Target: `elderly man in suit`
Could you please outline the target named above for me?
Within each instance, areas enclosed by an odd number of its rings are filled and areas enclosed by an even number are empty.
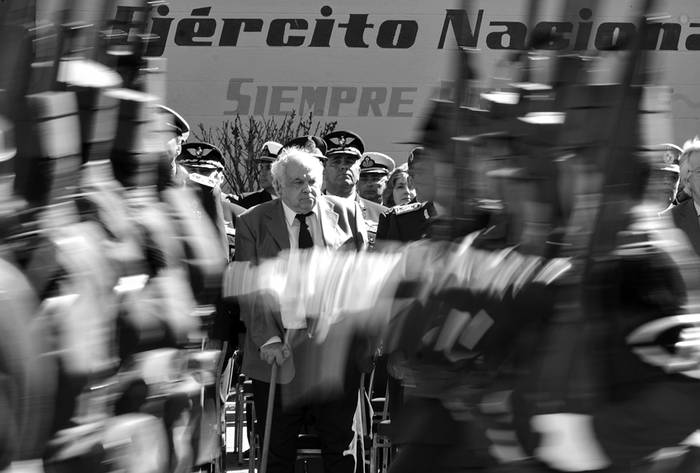
[[[685,143],[680,159],[681,167],[680,183],[679,185],[691,198],[687,199],[680,203],[672,209],[673,220],[676,226],[685,232],[696,253],[700,256],[700,225],[699,221],[700,209],[700,139],[696,138]]]
[[[296,404],[282,403],[286,392],[303,391],[305,386],[300,386],[308,376],[302,363],[292,364],[320,349],[310,338],[311,332],[305,327],[286,328],[283,323],[278,303],[270,297],[258,294],[241,301],[241,315],[247,329],[244,351],[243,372],[253,380],[254,398],[258,420],[264,425],[272,363],[280,364],[280,375],[278,381],[282,386],[276,392],[270,435],[269,472],[293,472],[296,458],[296,442],[304,420],[311,416],[320,437],[325,471],[352,473],[355,469],[353,419],[357,404],[360,375],[359,365],[348,362],[343,391],[331,397],[311,396]],[[235,260],[257,262],[277,255],[283,250],[293,248],[328,247],[361,250],[366,246],[367,239],[365,226],[361,211],[355,202],[321,194],[323,175],[323,164],[311,154],[295,146],[283,151],[272,167],[273,182],[279,198],[256,206],[238,217]]]

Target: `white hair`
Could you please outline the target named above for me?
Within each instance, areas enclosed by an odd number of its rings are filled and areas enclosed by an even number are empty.
[[[700,140],[697,136],[692,139],[685,142],[678,160],[679,174],[679,186],[687,195],[692,195],[692,192],[690,184],[690,178],[691,176],[689,158],[694,153],[700,151]]]
[[[696,151],[700,151],[700,139],[696,136],[691,140],[687,140],[682,147],[682,151],[679,157],[679,165],[681,162],[685,162],[691,153]]]
[[[285,185],[287,173],[286,169],[289,162],[294,162],[308,169],[312,174],[316,176],[320,185],[323,178],[323,165],[317,157],[298,147],[295,146],[283,149],[275,161],[271,164],[271,173],[274,186],[277,188]]]

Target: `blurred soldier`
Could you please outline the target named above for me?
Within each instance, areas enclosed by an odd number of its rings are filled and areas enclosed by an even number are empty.
[[[397,293],[398,311],[388,333],[398,332],[400,341],[395,345],[391,342],[386,343],[390,416],[392,427],[392,443],[400,449],[390,468],[390,473],[402,473],[424,471],[468,471],[490,467],[492,462],[487,453],[488,443],[477,421],[459,410],[468,411],[473,408],[484,374],[484,364],[467,362],[446,356],[450,349],[438,353],[420,348],[421,344],[412,342],[431,338],[428,334],[445,321],[444,314],[462,311],[484,317],[484,335],[494,320],[483,311],[487,299],[467,292],[431,290],[427,298],[416,297],[415,287],[421,287],[426,268],[444,266],[451,258],[446,250],[446,259],[422,259],[414,273],[409,269]],[[440,161],[440,140],[429,123],[424,130],[426,147],[413,149],[407,165],[418,194],[425,202],[395,207],[383,215],[376,239],[387,238],[404,242],[430,238],[433,242],[432,247],[447,250],[452,242],[443,239],[459,239],[480,229],[475,222],[450,213],[452,200],[459,197],[454,189],[438,189],[437,182],[444,182],[453,169],[451,165]],[[445,224],[452,225],[447,232],[440,231]],[[415,251],[429,246],[415,245]],[[454,399],[461,407],[455,408]]]
[[[387,183],[388,177],[395,168],[395,163],[393,159],[383,153],[373,152],[367,152],[364,155],[360,165],[360,176],[357,188],[360,196],[375,203],[382,204],[382,195]]]
[[[700,413],[695,401],[700,391],[696,373],[697,339],[689,333],[697,315],[684,313],[698,304],[691,292],[697,287],[697,262],[687,255],[692,251],[681,236],[663,222],[668,216],[651,220],[655,225],[648,229],[627,214],[609,215],[602,225],[619,228],[615,240],[616,247],[603,258],[592,259],[584,282],[583,299],[577,303],[572,300],[566,286],[559,289],[563,302],[555,306],[557,311],[565,311],[580,304],[584,317],[572,324],[572,317],[556,315],[549,322],[550,328],[536,327],[538,349],[543,355],[527,382],[536,392],[523,391],[521,401],[511,401],[514,406],[532,403],[542,411],[529,419],[520,419],[517,406],[515,414],[516,425],[535,427],[535,456],[558,471],[697,471],[697,464],[665,469],[663,465],[651,465],[661,449],[679,444],[696,429]],[[627,175],[609,178],[610,185],[625,190],[620,201],[633,206],[650,197],[646,188],[649,163],[630,153],[625,162]],[[696,144],[683,149],[688,153],[690,170],[700,167],[700,154]],[[678,207],[691,214],[680,214],[689,224],[693,219],[697,230],[697,214],[692,200]],[[580,233],[581,225],[573,217],[569,224],[572,235]],[[600,181],[598,170],[589,165],[586,173],[592,177],[591,182]],[[551,340],[559,339],[558,348],[552,350]],[[691,182],[691,197],[697,186]],[[585,204],[577,210],[585,211]]]
[[[691,198],[680,203],[672,209],[673,220],[676,226],[685,232],[696,253],[700,256],[700,225],[698,220],[700,213],[700,140],[696,138],[685,143],[680,159],[681,167],[684,168],[685,173],[681,175],[681,184],[684,190]]]
[[[420,202],[394,207],[381,215],[377,231],[377,240],[392,240],[404,242],[413,241],[428,237],[430,233],[430,223],[439,214],[433,201],[436,193],[434,164],[433,160],[428,158],[426,149],[422,147],[416,147],[411,152],[408,159],[408,171],[416,190],[416,195]]]
[[[360,161],[364,152],[364,144],[362,140],[357,134],[347,131],[333,131],[322,138],[327,142],[326,163],[324,174],[324,179],[327,194],[341,197],[356,201],[361,209],[371,237],[375,234],[380,215],[387,209],[381,205],[361,197],[357,191],[357,185],[360,173]]]
[[[273,141],[268,141],[263,144],[260,154],[257,159],[258,162],[260,190],[243,196],[239,201],[239,205],[244,208],[248,209],[254,206],[271,200],[277,196],[273,187],[270,169],[272,164],[276,159],[282,145]]]
[[[380,242],[388,240],[407,242],[428,238],[430,234],[430,227],[437,214],[431,201],[393,207],[382,214],[379,219],[376,237],[377,247],[381,249]],[[394,425],[401,419],[400,413],[404,400],[403,389],[401,383],[401,370],[396,367],[401,365],[402,356],[390,353],[377,359],[375,363],[375,384],[381,388],[386,385],[389,399],[388,403],[389,415]],[[413,176],[419,177],[415,173],[417,168],[424,176],[417,178],[421,188],[416,190],[423,195],[428,195],[432,201],[435,193],[435,184],[434,163],[427,157],[424,147],[417,147],[412,150],[408,159],[408,172]],[[402,435],[394,435],[392,440],[402,443],[404,439]]]
[[[160,176],[159,183],[159,189],[171,186],[181,186],[186,184],[187,180],[187,171],[176,163],[176,158],[181,154],[183,145],[189,137],[190,133],[190,126],[182,116],[172,109],[163,105],[157,105],[157,111],[166,117],[165,122],[167,127],[174,135],[167,141],[167,160],[160,163],[161,168],[159,172]]]

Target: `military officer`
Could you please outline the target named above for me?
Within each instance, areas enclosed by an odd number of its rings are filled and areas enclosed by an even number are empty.
[[[360,164],[364,151],[364,143],[358,135],[349,131],[338,130],[323,136],[327,146],[326,156],[327,160],[324,170],[324,182],[326,186],[326,193],[356,201],[362,210],[364,219],[367,225],[371,245],[373,243],[380,215],[387,210],[386,207],[361,197],[357,191],[357,185],[360,173]]]
[[[218,148],[208,143],[202,142],[193,142],[182,145],[180,153],[175,160],[175,163],[183,167],[190,173],[195,173],[213,180],[217,185],[221,185],[223,181],[224,163],[223,155]]]
[[[257,160],[259,168],[259,180],[261,188],[260,190],[245,195],[239,200],[238,204],[247,209],[259,204],[269,201],[277,197],[272,184],[272,180],[270,171],[271,165],[276,159],[282,145],[274,141],[268,141],[263,144]]]
[[[204,208],[219,231],[225,233],[227,241],[231,240],[235,234],[234,228],[237,216],[247,210],[228,199],[228,195],[222,192],[220,187],[224,179],[224,157],[220,150],[212,144],[203,142],[191,142],[183,144],[181,153],[176,159],[177,165],[183,167],[188,174],[188,186],[198,190],[210,189],[214,199],[206,198],[202,200]]]
[[[377,152],[366,152],[364,155],[360,165],[360,178],[357,186],[360,196],[375,203],[382,204],[382,195],[387,183],[388,177],[395,168],[395,163],[393,159],[385,154]]]

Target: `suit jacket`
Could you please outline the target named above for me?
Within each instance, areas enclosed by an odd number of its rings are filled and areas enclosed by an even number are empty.
[[[253,207],[262,203],[267,202],[273,199],[272,195],[264,189],[253,192],[249,194],[242,196],[238,203],[242,207],[249,209]]]
[[[698,221],[698,216],[692,199],[687,199],[672,209],[672,214],[675,225],[680,229],[685,232],[696,254],[700,255],[700,225]]]
[[[282,251],[289,248],[289,237],[281,200],[277,199],[256,206],[239,216],[237,223],[235,246],[235,260],[258,262],[265,259],[275,257]],[[284,340],[285,334],[277,301],[267,294],[256,294],[241,299],[241,319],[247,327],[242,371],[251,378],[269,382],[271,370],[269,365],[259,358],[258,348],[275,335]],[[337,249],[342,247],[360,251],[365,248],[367,243],[366,229],[360,208],[344,199],[331,196],[318,196],[317,202],[323,239],[326,246]],[[282,365],[278,382],[286,384],[294,378],[293,356]]]

